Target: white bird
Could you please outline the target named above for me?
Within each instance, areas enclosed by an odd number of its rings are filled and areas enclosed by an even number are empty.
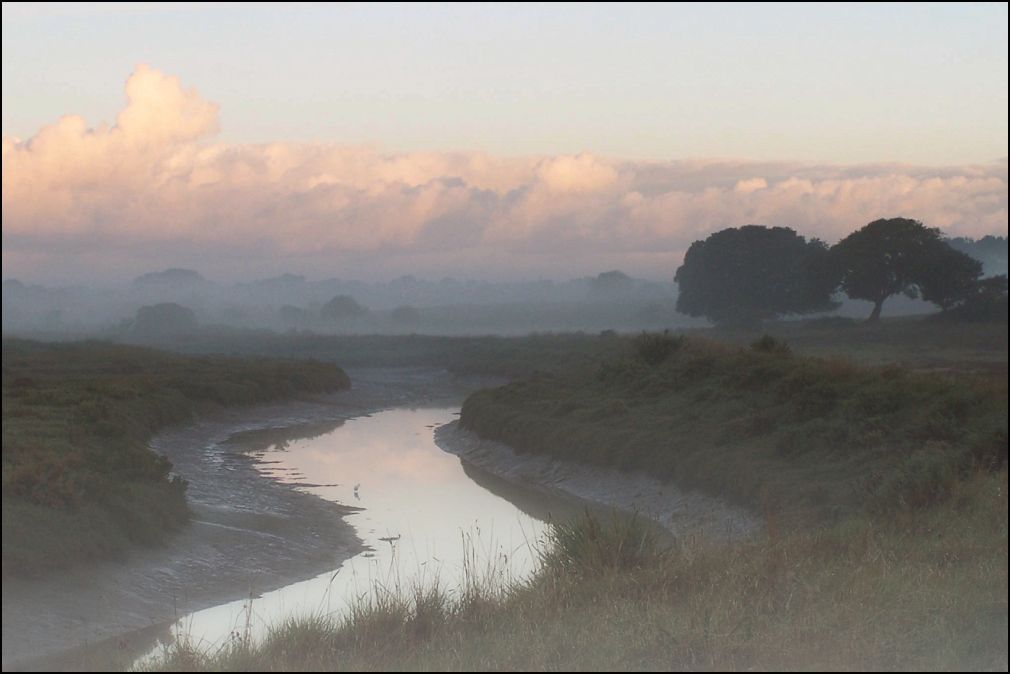
[[[359,493],[360,483],[357,483],[353,488],[353,492],[354,496],[356,499],[360,499]]]

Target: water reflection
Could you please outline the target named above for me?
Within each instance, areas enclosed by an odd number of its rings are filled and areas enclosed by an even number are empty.
[[[244,453],[251,453],[264,452],[271,449],[287,449],[292,441],[313,439],[331,432],[345,423],[345,419],[334,419],[291,426],[282,426],[236,432],[222,445],[231,450]]]
[[[327,427],[314,426],[243,433],[227,443],[228,451],[252,453],[262,473],[325,499],[362,508],[346,516],[368,548],[344,563],[340,568],[263,595],[193,613],[182,620],[176,628],[197,645],[212,649],[235,635],[261,637],[269,627],[296,613],[339,613],[379,582],[386,587],[410,587],[413,582],[438,582],[450,592],[462,584],[468,565],[479,564],[481,573],[499,574],[513,580],[531,573],[536,564],[536,547],[549,519],[564,519],[580,511],[579,505],[522,488],[462,464],[458,458],[439,449],[433,442],[433,429],[455,418],[458,408],[394,409]]]

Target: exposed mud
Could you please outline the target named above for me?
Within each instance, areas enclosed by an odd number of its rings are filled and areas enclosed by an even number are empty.
[[[536,487],[548,493],[578,499],[590,505],[610,507],[624,512],[636,512],[658,523],[676,537],[700,537],[718,541],[735,540],[752,535],[760,530],[758,518],[751,512],[706,495],[682,489],[639,472],[623,472],[615,469],[563,461],[541,454],[519,453],[503,443],[485,439],[459,425],[457,420],[435,430],[435,441],[442,449],[483,470],[513,483]]]
[[[299,438],[326,434],[353,417],[401,406],[458,405],[469,392],[500,381],[455,378],[444,371],[429,369],[375,369],[352,371],[353,389],[315,399],[245,408],[159,434],[150,445],[173,460],[174,470],[189,481],[188,498],[194,519],[163,547],[136,551],[124,562],[102,564],[36,580],[5,579],[3,591],[3,669],[78,669],[130,661],[170,635],[170,627],[182,614],[257,595],[331,570],[363,549],[360,541],[342,516],[355,509],[303,492],[304,481],[271,480],[257,464],[257,450]],[[510,483],[522,487],[523,498],[508,498],[542,519],[554,519],[581,504],[642,513],[678,537],[697,535],[722,540],[746,537],[759,529],[752,513],[707,496],[681,490],[645,475],[560,461],[543,455],[519,454],[501,443],[484,440],[453,422],[435,430],[435,442],[444,450],[462,458],[469,477],[494,493],[511,492]],[[546,496],[542,503],[535,498],[536,491]]]
[[[444,371],[428,369],[352,370],[353,389],[314,399],[233,410],[188,426],[169,430],[153,438],[151,448],[169,457],[178,473],[190,482],[187,494],[193,520],[162,547],[135,551],[124,563],[109,562],[34,580],[5,579],[3,589],[3,669],[77,668],[111,648],[121,650],[125,660],[133,649],[145,650],[158,635],[167,635],[170,624],[181,615],[217,604],[256,595],[331,569],[361,550],[361,544],[342,516],[352,509],[302,492],[293,486],[265,477],[255,466],[255,459],[235,448],[247,445],[251,432],[269,440],[269,429],[299,427],[312,436],[330,431],[348,419],[387,408],[406,405],[458,404],[466,394],[486,382],[458,380]],[[237,444],[229,440],[238,434],[246,441]]]

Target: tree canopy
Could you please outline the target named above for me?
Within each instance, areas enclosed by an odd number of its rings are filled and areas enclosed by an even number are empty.
[[[159,341],[195,332],[197,326],[196,314],[190,309],[176,303],[169,302],[140,307],[137,312],[132,327],[132,336],[137,339]]]
[[[957,304],[930,318],[936,321],[958,323],[983,322],[1007,322],[1008,316],[1008,283],[1006,275],[986,277],[974,283],[970,290]]]
[[[808,241],[790,228],[749,225],[744,227],[725,229],[691,245],[675,277],[679,287],[677,311],[693,316],[704,316],[716,323],[749,325],[784,315],[827,311],[838,305],[831,300],[838,283],[828,262],[828,247],[817,239]]]
[[[610,295],[626,292],[634,287],[633,279],[623,272],[619,270],[611,270],[599,274],[590,280],[591,291],[597,294]]]
[[[368,309],[360,304],[350,296],[346,295],[337,295],[327,302],[320,310],[320,317],[325,320],[336,321],[363,317],[368,314]]]
[[[1006,275],[1008,270],[1008,242],[1007,237],[1003,237],[991,235],[987,235],[977,240],[965,237],[946,238],[947,243],[953,248],[962,252],[982,262],[984,275],[989,276]]]
[[[952,248],[945,242],[939,229],[926,227],[919,221],[903,218],[877,220],[852,233],[831,249],[832,262],[841,280],[841,287],[850,298],[871,301],[874,305],[869,321],[878,321],[885,300],[895,294],[904,294],[911,298],[921,297],[946,309],[951,307],[970,293],[982,272],[982,263]]]

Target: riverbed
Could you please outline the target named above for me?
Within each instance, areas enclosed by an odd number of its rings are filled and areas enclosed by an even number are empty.
[[[345,560],[363,551],[364,545],[344,516],[354,511],[353,498],[345,504],[320,498],[289,481],[274,479],[255,456],[236,447],[230,439],[271,429],[317,436],[335,431],[349,420],[388,409],[414,406],[457,407],[468,392],[494,381],[456,377],[443,370],[428,368],[351,370],[353,388],[323,397],[231,410],[156,435],[151,448],[169,457],[176,473],[188,480],[187,498],[193,513],[192,521],[161,547],[135,550],[126,560],[77,568],[39,579],[5,579],[3,591],[3,669],[78,668],[107,661],[111,652],[125,662],[148,651],[155,641],[170,638],[173,623],[195,611],[267,592],[339,567]]]
[[[477,577],[506,585],[533,574],[549,523],[569,520],[589,508],[643,512],[673,537],[703,532],[718,538],[747,535],[754,521],[747,513],[700,495],[688,494],[649,478],[514,453],[509,448],[477,438],[458,427],[459,406],[467,393],[497,381],[457,378],[440,369],[352,370],[353,390],[321,398],[242,410],[163,433],[153,439],[152,448],[171,458],[176,472],[188,480],[193,521],[165,547],[136,553],[124,563],[110,563],[40,581],[5,581],[3,609],[4,669],[73,669],[150,659],[178,638],[210,653],[236,639],[258,639],[287,618],[298,615],[341,615],[375,591],[405,591],[417,585],[439,585],[450,595]]]

